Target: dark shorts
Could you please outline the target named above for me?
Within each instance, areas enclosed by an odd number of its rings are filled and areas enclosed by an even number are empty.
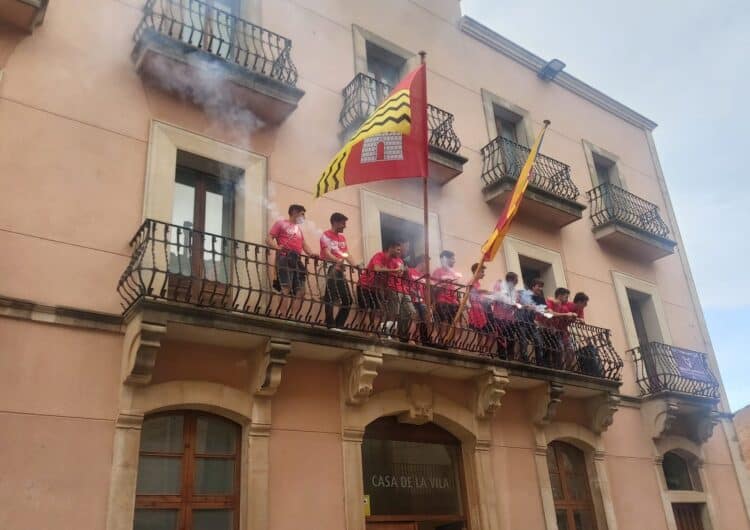
[[[306,278],[306,271],[299,254],[292,252],[285,253],[277,253],[276,266],[278,280],[279,284],[282,289],[289,289],[292,294],[296,294],[300,288],[304,289]]]
[[[435,311],[437,320],[441,322],[452,322],[455,318],[458,311],[458,304],[440,303],[435,304]]]
[[[377,294],[375,289],[359,285],[358,285],[356,290],[357,296],[357,302],[359,307],[365,309],[379,309],[380,307],[378,300]]]

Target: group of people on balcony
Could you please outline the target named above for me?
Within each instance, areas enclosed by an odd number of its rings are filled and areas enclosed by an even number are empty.
[[[319,254],[312,251],[305,241],[301,227],[305,219],[305,208],[295,203],[288,208],[288,218],[275,222],[268,233],[267,244],[275,250],[275,287],[282,295],[277,312],[292,316],[300,308],[307,292],[311,292],[309,275],[318,280],[327,326],[334,330],[349,328],[374,331],[408,342],[414,341],[434,345],[442,343],[436,337],[454,336],[456,332],[469,331],[480,337],[478,350],[492,351],[493,347],[503,350],[511,357],[524,357],[532,347],[536,356],[559,357],[554,364],[567,363],[560,355],[580,355],[594,346],[575,345],[568,328],[574,321],[582,321],[589,297],[580,291],[569,301],[570,290],[557,288],[552,299],[546,299],[543,292],[544,282],[537,278],[525,289],[520,287],[518,274],[509,272],[489,290],[484,288],[485,267],[475,263],[472,267],[473,285],[465,286],[463,275],[455,270],[456,258],[453,252],[445,249],[440,255],[440,265],[428,277],[424,256],[415,257],[409,267],[402,256],[408,243],[396,238],[386,242],[383,250],[374,254],[365,268],[357,265],[350,254],[344,232],[348,218],[339,212],[330,216],[330,228],[321,234]],[[316,259],[316,267],[308,268],[302,258],[303,254]],[[467,290],[469,298],[464,310],[460,310],[462,297]]]

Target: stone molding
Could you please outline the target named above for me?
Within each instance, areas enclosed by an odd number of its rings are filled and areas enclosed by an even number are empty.
[[[374,380],[383,364],[383,357],[382,352],[375,350],[366,350],[355,353],[348,361],[345,368],[345,400],[348,405],[361,405],[369,398],[373,391],[373,386]]]
[[[550,382],[542,385],[534,389],[529,393],[531,413],[531,417],[534,424],[542,426],[550,424],[554,418],[561,402],[564,391],[563,385],[555,382]]]
[[[720,415],[716,409],[714,403],[689,403],[675,396],[665,396],[647,400],[642,404],[641,411],[642,416],[651,437],[656,441],[672,435],[686,434],[688,438],[699,445],[706,443],[712,435],[715,426],[720,420]]]
[[[493,416],[496,410],[500,408],[502,399],[506,392],[505,389],[509,383],[508,371],[500,368],[492,368],[475,379],[477,397],[475,403],[475,414],[480,419],[485,419]]]
[[[256,396],[271,397],[276,393],[281,382],[283,369],[287,362],[287,357],[291,349],[291,342],[283,339],[270,338],[267,343],[264,351],[259,360],[259,364],[256,373],[256,380],[253,391]]]
[[[166,320],[160,319],[152,321],[143,321],[143,315],[136,315],[127,325],[123,347],[123,380],[126,385],[142,386],[150,383],[152,377],[158,351],[161,346],[161,342],[167,331]]]
[[[620,402],[620,397],[613,393],[607,393],[590,399],[586,406],[590,419],[590,429],[598,435],[604,432],[613,424],[614,415],[619,408]]]
[[[410,383],[407,388],[406,393],[408,401],[408,410],[398,416],[398,420],[403,423],[407,423],[417,425],[421,425],[433,421],[434,407],[434,394],[431,386],[424,384]]]

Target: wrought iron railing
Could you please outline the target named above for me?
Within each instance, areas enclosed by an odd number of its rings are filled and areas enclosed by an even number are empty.
[[[151,30],[218,57],[251,71],[268,77],[290,86],[296,86],[298,74],[290,55],[292,44],[291,40],[254,24],[201,0],[147,0],[143,9],[144,15],[133,37],[138,42],[146,31]]]
[[[580,321],[541,318],[527,309],[498,304],[490,296],[477,292],[472,295],[470,309],[453,324],[456,307],[467,291],[466,286],[455,284],[431,284],[432,299],[437,302],[430,312],[424,305],[426,280],[364,271],[347,265],[336,267],[317,258],[280,253],[268,247],[147,219],[132,240],[132,258],[118,285],[124,312],[141,299],[164,300],[316,326],[334,327],[345,331],[371,334],[438,348],[468,351],[479,355],[577,373],[610,380],[619,380],[622,363],[611,343],[609,330],[588,325]]]
[[[611,183],[604,183],[587,192],[591,204],[590,215],[595,227],[614,221],[624,223],[653,235],[666,238],[669,234],[668,227],[661,217],[657,206]]]
[[[340,114],[339,121],[345,131],[351,130],[367,119],[386,98],[392,90],[391,86],[363,73],[359,73],[354,78],[343,90],[344,103]],[[433,146],[455,154],[460,150],[461,143],[453,128],[454,117],[451,113],[428,103],[428,130],[429,144]]]
[[[483,168],[481,176],[484,186],[488,187],[505,179],[517,180],[521,170],[530,152],[530,149],[517,143],[502,137],[497,137],[481,149],[483,160]],[[578,189],[571,179],[570,167],[561,162],[538,153],[529,183],[533,187],[559,197],[570,200],[576,200],[580,193]]]
[[[630,350],[636,363],[637,381],[644,395],[649,395],[664,391],[678,392],[695,396],[714,398],[719,398],[719,384],[710,368],[705,354],[656,342],[650,342]]]

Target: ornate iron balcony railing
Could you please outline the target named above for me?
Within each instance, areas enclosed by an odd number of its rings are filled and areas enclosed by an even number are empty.
[[[630,350],[636,363],[637,381],[644,395],[649,395],[664,391],[678,392],[690,395],[715,399],[719,397],[719,384],[710,368],[705,354],[656,342],[650,342]]]
[[[492,185],[504,179],[517,180],[524,163],[528,157],[530,149],[517,143],[502,137],[497,137],[481,149],[483,160],[483,168],[481,177],[485,187]],[[530,185],[556,196],[573,201],[579,196],[580,192],[571,179],[570,166],[539,153],[536,159],[530,181]]]
[[[385,99],[392,90],[391,86],[363,73],[359,73],[354,78],[342,91],[344,102],[339,119],[340,123],[345,130],[349,130],[361,124]],[[429,144],[433,146],[455,154],[460,150],[461,143],[453,128],[454,115],[433,105],[428,104],[428,130]]]
[[[657,206],[611,183],[604,183],[587,192],[591,204],[590,215],[595,227],[614,221],[624,223],[653,235],[663,238],[669,236],[669,229],[661,217]]]
[[[527,310],[495,303],[489,298],[472,298],[473,308],[453,326],[450,307],[436,303],[430,319],[424,304],[426,280],[376,273],[363,285],[364,270],[345,265],[336,270],[328,263],[316,258],[285,255],[285,264],[277,264],[276,252],[268,247],[147,219],[131,241],[132,257],[117,286],[125,312],[142,299],[169,301],[316,326],[332,325],[330,318],[341,306],[347,311],[334,325],[346,331],[387,336],[427,346],[471,352],[478,355],[618,381],[623,363],[612,346],[609,330],[588,325],[580,321],[560,321],[556,319],[538,319]],[[466,286],[455,284],[432,284],[433,301],[442,293],[457,303],[466,295]],[[303,279],[301,299],[279,291],[278,277]]]
[[[292,87],[296,85],[298,74],[290,55],[292,44],[291,40],[254,24],[200,0],[148,0],[143,8],[144,14],[134,36],[134,40],[138,41],[146,31],[151,30],[193,47],[207,52],[228,62],[278,81]]]

